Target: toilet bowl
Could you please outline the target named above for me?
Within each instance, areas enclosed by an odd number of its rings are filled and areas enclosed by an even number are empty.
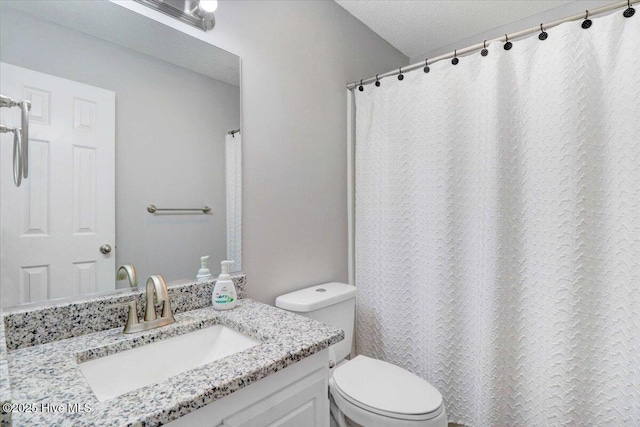
[[[390,363],[360,355],[350,360],[345,359],[351,353],[354,325],[356,288],[351,285],[333,282],[315,286],[281,296],[276,299],[276,306],[343,329],[345,333],[345,339],[329,348],[330,361],[329,388],[331,399],[331,413],[340,427],[356,426],[371,427],[447,427],[446,413],[441,394],[431,384],[408,371]]]
[[[341,413],[354,422],[363,426],[390,427],[447,427],[447,420],[441,394],[427,382],[407,371],[392,364],[360,355],[336,368],[329,380],[330,393],[334,403],[333,414],[340,427],[350,425],[343,418]]]

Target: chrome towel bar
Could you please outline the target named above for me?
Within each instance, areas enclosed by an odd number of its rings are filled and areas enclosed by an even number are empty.
[[[152,214],[161,211],[200,211],[203,213],[209,213],[211,210],[211,208],[207,206],[204,206],[200,208],[158,208],[154,205],[152,204],[147,206],[147,211]]]

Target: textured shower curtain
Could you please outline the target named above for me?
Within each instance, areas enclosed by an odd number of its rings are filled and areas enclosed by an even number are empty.
[[[235,272],[242,271],[242,236],[241,232],[242,218],[242,136],[240,132],[233,135],[226,134],[225,145],[226,188],[227,232],[227,259],[236,261],[230,270]]]
[[[420,70],[405,74],[405,79],[385,78],[379,88],[369,84],[362,93],[356,90],[356,219],[357,352],[392,362],[431,382],[443,394],[450,421],[472,426],[640,426],[640,16],[625,19],[618,13],[594,20],[592,28],[583,31],[578,21],[550,29],[546,42],[536,37],[515,41],[512,51],[504,51],[502,42],[489,45],[489,56],[462,57],[455,67],[448,60],[435,64],[427,75]]]

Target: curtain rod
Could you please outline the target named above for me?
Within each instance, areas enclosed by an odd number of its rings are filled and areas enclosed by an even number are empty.
[[[509,34],[480,43],[423,61],[409,65],[405,67],[401,67],[397,70],[391,71],[359,81],[348,83],[346,88],[351,90],[358,86],[372,83],[382,78],[401,74],[403,72],[409,72],[443,60],[452,58],[485,48],[489,44],[495,42],[507,42],[512,39],[520,38],[529,35],[542,32],[567,22],[576,21],[582,19],[586,20],[591,16],[598,15],[624,7],[628,7],[625,11],[625,17],[630,17],[634,13],[631,5],[640,2],[640,0],[625,0],[600,7],[584,13],[577,14],[545,24]],[[627,12],[630,8],[632,12]]]
[[[235,133],[239,133],[240,131],[240,129],[235,129],[237,130],[232,130],[226,133],[232,136],[234,136]],[[640,0],[637,0],[639,1],[640,1]]]

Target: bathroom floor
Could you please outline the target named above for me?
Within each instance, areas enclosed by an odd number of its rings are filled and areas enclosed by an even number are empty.
[[[338,424],[338,423],[334,417],[333,418],[333,414],[331,414],[331,421],[329,425],[331,427],[340,427]],[[449,427],[467,427],[461,424],[449,423]],[[356,426],[354,425],[354,427],[358,427]]]
[[[333,415],[332,415],[330,419],[330,427],[339,427],[339,426]],[[465,427],[464,425],[452,423],[450,423],[449,422],[448,427]],[[356,427],[355,425],[354,427]]]

